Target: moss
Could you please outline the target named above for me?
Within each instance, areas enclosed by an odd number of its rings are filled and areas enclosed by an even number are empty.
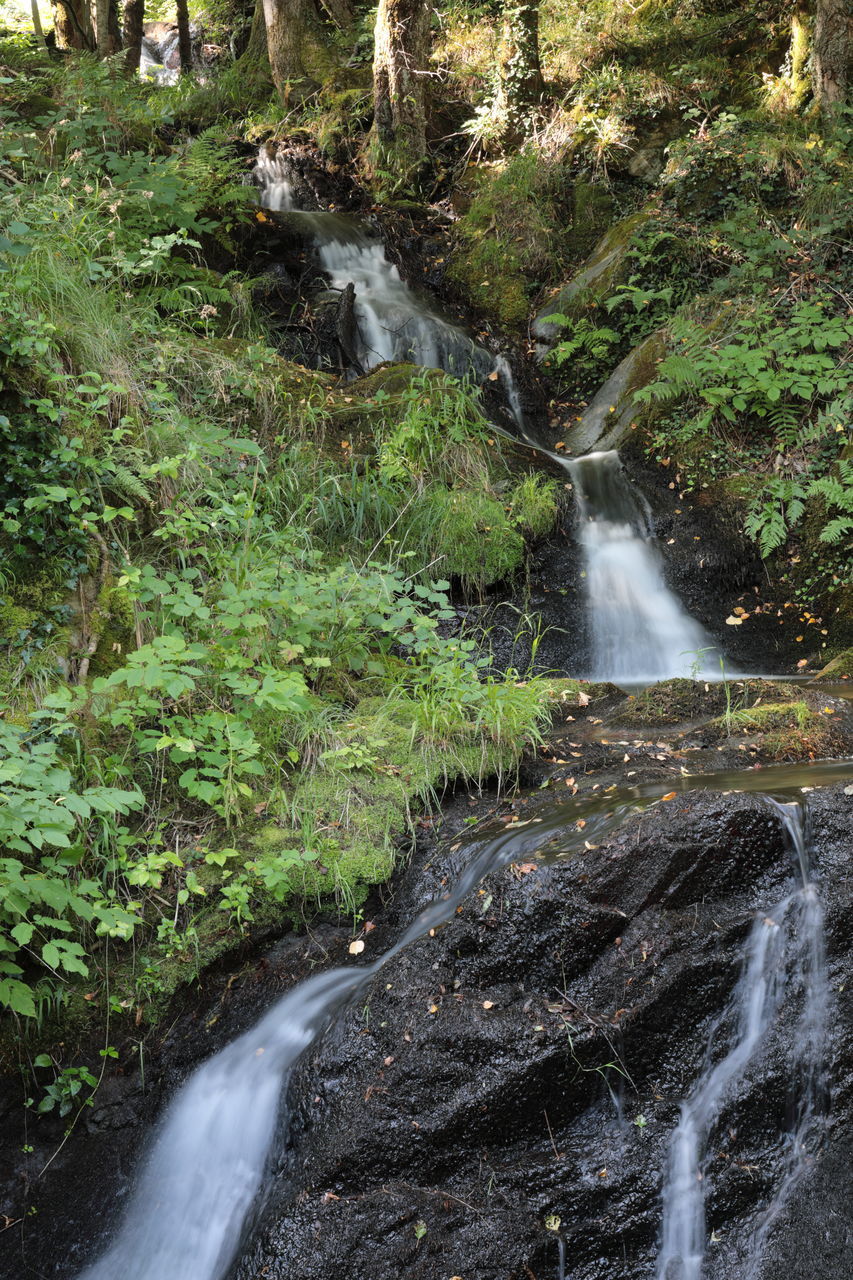
[[[470,306],[478,312],[495,320],[503,327],[510,329],[522,327],[528,314],[528,283],[517,256],[495,240],[472,240],[462,241],[456,251],[448,273],[448,278],[461,292]]]
[[[710,684],[705,682],[686,679],[674,679],[654,685],[637,695],[628,698],[613,711],[612,718],[618,724],[627,726],[650,727],[681,724],[702,717],[715,716],[729,707],[733,709],[732,716],[739,714],[744,702],[769,697],[776,699],[774,705],[784,704],[797,698],[794,687],[770,682],[735,680]]]
[[[566,236],[566,246],[570,255],[577,260],[581,260],[592,252],[598,242],[608,229],[613,220],[614,203],[612,194],[606,185],[578,180],[574,184],[572,191],[572,225]]]
[[[285,880],[279,896],[313,900],[319,904],[329,899],[350,910],[362,904],[371,886],[385,882],[393,870],[399,842],[411,834],[413,811],[456,776],[478,779],[510,770],[517,761],[517,750],[511,745],[488,744],[463,737],[439,747],[427,741],[415,717],[416,705],[401,697],[390,705],[386,697],[364,699],[340,735],[336,756],[323,767],[299,775],[289,799],[287,812],[279,821],[266,823],[249,844],[255,862],[283,855]],[[287,865],[294,852],[304,858],[308,859],[291,867]],[[293,815],[300,815],[300,825],[294,826]],[[345,767],[350,760],[359,767]]]
[[[835,681],[853,679],[853,648],[848,648],[833,658],[814,678],[819,681]]]
[[[507,508],[512,522],[528,538],[539,539],[551,532],[557,522],[559,486],[557,480],[534,473],[521,478],[509,494]]]
[[[107,586],[101,591],[94,614],[90,620],[90,627],[98,633],[98,643],[89,670],[90,677],[105,676],[125,663],[128,651],[135,647],[136,618],[133,599],[128,589],[113,584]]]
[[[766,758],[777,761],[831,756],[838,747],[840,740],[836,714],[832,708],[813,709],[807,702],[795,697],[794,700],[770,702],[736,710],[711,722],[706,731],[712,740],[722,740],[735,736],[745,736],[752,739]]]
[[[455,252],[447,275],[471,307],[508,328],[517,328],[526,322],[530,297],[541,284],[558,276],[564,257],[561,221],[555,196],[565,183],[559,166],[546,166],[533,151],[522,151],[503,165],[486,167],[477,175],[476,188],[469,206],[457,224]]]
[[[429,491],[420,504],[418,519],[428,525],[432,533],[431,543],[434,557],[438,560],[443,573],[460,579],[464,585],[483,589],[507,578],[521,566],[524,555],[524,538],[511,521],[502,503],[494,496],[482,490],[463,488],[450,490],[438,486]]]

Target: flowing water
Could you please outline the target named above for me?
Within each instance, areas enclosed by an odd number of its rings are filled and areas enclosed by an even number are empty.
[[[155,1138],[122,1225],[107,1253],[79,1278],[89,1280],[222,1280],[238,1251],[248,1217],[263,1185],[283,1092],[294,1065],[335,1016],[402,949],[452,917],[456,909],[486,875],[514,861],[535,856],[566,858],[590,841],[601,840],[631,812],[658,801],[666,788],[737,789],[799,790],[806,775],[813,786],[850,776],[852,761],[768,768],[761,775],[720,773],[652,784],[555,806],[544,815],[471,841],[469,862],[453,887],[419,914],[395,945],[370,965],[334,969],[311,978],[294,988],[253,1027],[199,1068],[174,1098]],[[816,1110],[826,999],[814,994],[825,989],[819,902],[810,883],[756,922],[748,947],[744,973],[732,1003],[738,1017],[737,1041],[723,1060],[709,1072],[685,1106],[676,1136],[665,1203],[664,1247],[659,1275],[666,1280],[697,1280],[705,1235],[703,1201],[697,1177],[702,1146],[724,1093],[755,1053],[784,994],[784,956],[790,951],[801,959],[797,977],[813,994],[805,1003],[797,1041],[797,1060],[815,1100],[802,1089],[795,1148],[801,1147]],[[805,944],[791,951],[784,940],[795,915]],[[797,805],[777,803],[777,810],[793,833]],[[677,1259],[687,1257],[692,1270],[671,1270]],[[785,1176],[792,1187],[798,1166],[794,1160]]]
[[[759,1264],[766,1235],[802,1173],[809,1144],[821,1115],[823,1050],[828,1015],[828,987],[824,948],[823,908],[812,879],[805,839],[804,811],[800,803],[768,798],[783,823],[796,863],[800,887],[755,920],[746,945],[743,972],[726,1013],[712,1033],[710,1050],[722,1029],[733,1023],[730,1048],[718,1061],[712,1058],[684,1105],[671,1142],[668,1171],[663,1196],[663,1227],[657,1274],[659,1280],[701,1280],[708,1236],[704,1214],[709,1175],[702,1157],[726,1097],[762,1048],[786,1000],[799,1000],[801,1009],[793,1044],[793,1121],[780,1184],[753,1242],[746,1272],[751,1276]]]
[[[689,615],[665,583],[661,556],[655,547],[649,506],[628,480],[616,451],[595,452],[576,459],[564,459],[528,434],[518,389],[506,358],[489,353],[416,296],[387,257],[381,241],[370,237],[351,219],[324,212],[301,213],[316,245],[317,258],[333,289],[341,292],[354,286],[354,336],[352,358],[363,372],[385,361],[408,361],[476,379],[499,381],[521,437],[565,466],[572,476],[578,509],[586,604],[592,653],[590,678],[635,687],[671,677],[695,673],[707,679],[721,676],[720,657],[705,629]],[[273,211],[294,212],[295,206],[293,177],[286,157],[260,149],[254,174],[262,204]]]
[[[354,219],[323,211],[304,212],[296,208],[293,176],[285,157],[260,150],[254,173],[262,206],[274,211],[298,214],[314,243],[318,261],[333,290],[343,293],[350,284],[354,287],[354,321],[350,356],[358,371],[367,372],[382,363],[407,361],[426,367],[435,368],[482,383],[488,379],[499,383],[517,426],[523,426],[523,412],[519,393],[507,357],[497,356],[477,344],[458,326],[449,322],[423,300],[401,279],[397,266],[388,259],[383,244]]]
[[[604,451],[564,462],[574,482],[585,576],[584,583],[592,653],[591,678],[628,686],[640,686],[675,676],[721,677],[720,656],[707,632],[686,611],[665,583],[661,556],[654,543],[651,514],[647,503],[627,478],[617,451]]]
[[[797,856],[802,887],[758,917],[747,940],[742,976],[715,1034],[707,1067],[684,1106],[672,1141],[664,1201],[658,1280],[700,1280],[706,1244],[703,1167],[705,1149],[728,1093],[760,1051],[786,1001],[799,1000],[801,1009],[793,1050],[792,1125],[779,1186],[753,1244],[754,1260],[777,1212],[796,1184],[820,1114],[823,1046],[828,1004],[821,904],[809,869],[801,808],[780,794],[849,777],[850,761],[678,778],[576,799],[470,843],[468,864],[455,885],[417,917],[396,944],[371,964],[334,969],[299,984],[248,1031],[197,1070],[172,1101],[150,1151],[121,1227],[107,1253],[82,1275],[88,1280],[223,1280],[240,1248],[248,1219],[263,1187],[283,1094],[294,1065],[330,1022],[401,949],[447,920],[486,874],[523,857],[562,858],[613,830],[628,814],[659,802],[667,792],[699,789],[769,792]],[[627,480],[616,452],[602,452],[567,461],[578,506],[596,677],[637,684],[718,664],[707,636],[667,588],[654,544],[648,506]],[[301,213],[315,242],[318,260],[335,290],[354,286],[358,365],[365,370],[384,360],[405,359],[483,378],[497,374],[521,425],[521,406],[508,363],[486,351],[424,303],[404,283],[379,242],[351,220],[326,213]],[[261,152],[255,174],[266,208],[291,211],[294,187],[284,161]],[[721,1056],[713,1046],[727,1032],[732,1042]],[[565,1273],[565,1245],[558,1239],[560,1274]]]

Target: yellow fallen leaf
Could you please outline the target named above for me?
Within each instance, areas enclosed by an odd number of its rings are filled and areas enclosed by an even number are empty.
[[[678,792],[672,791],[662,796],[661,799],[663,801],[669,801],[676,797]]]
[[[742,625],[743,621],[743,617],[738,617],[734,615],[730,615],[730,616],[726,618],[726,624],[732,626],[737,626]]]

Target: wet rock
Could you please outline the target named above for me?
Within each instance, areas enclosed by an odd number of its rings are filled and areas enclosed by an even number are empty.
[[[665,343],[662,333],[652,334],[629,353],[599,390],[577,424],[564,434],[567,453],[578,456],[601,451],[618,450],[641,420],[642,412],[634,402],[634,395],[637,390],[653,380],[657,372],[657,364],[665,354]]]
[[[538,341],[550,347],[559,338],[560,326],[547,320],[551,314],[578,315],[591,303],[603,301],[625,277],[627,270],[628,254],[633,238],[649,221],[651,214],[641,210],[617,223],[609,229],[586,262],[564,287],[541,307],[532,325],[533,334]]]
[[[298,1276],[318,1280],[335,1275],[410,1275],[436,1280],[452,1277],[556,1276],[556,1241],[544,1221],[559,1216],[573,1276],[593,1280],[649,1274],[654,1265],[662,1172],[677,1103],[701,1070],[710,1031],[734,988],[753,911],[779,899],[793,880],[779,825],[767,806],[754,797],[689,797],[634,820],[606,842],[560,863],[494,874],[448,926],[409,949],[305,1063],[292,1087],[290,1144],[279,1163],[264,1226],[237,1272],[241,1278]],[[746,1238],[751,1217],[772,1190],[779,1147],[775,1118],[786,1109],[782,1050],[771,1046],[725,1109],[723,1173],[716,1176],[708,1212],[722,1233],[735,1223]],[[843,826],[853,815],[853,803],[837,792],[816,798],[815,839],[835,894]],[[446,852],[424,870],[438,884],[457,871],[459,853]],[[849,942],[839,934],[837,911],[831,926],[833,963],[845,963]],[[708,1274],[719,1278],[744,1274],[719,1267],[712,1252]],[[844,902],[851,890],[842,872]]]

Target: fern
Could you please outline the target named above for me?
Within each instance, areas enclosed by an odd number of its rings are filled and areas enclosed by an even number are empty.
[[[798,523],[805,510],[806,489],[801,482],[781,476],[773,476],[768,479],[763,492],[754,502],[746,518],[744,527],[747,534],[758,542],[760,553],[765,558],[785,543],[790,528]]]
[[[821,542],[834,545],[841,541],[846,535],[853,532],[853,460],[840,458],[834,473],[812,481],[808,491],[810,497],[818,497],[824,500],[828,508],[836,508],[839,514],[833,516],[824,527],[819,536]]]
[[[767,411],[767,421],[773,433],[774,440],[781,450],[785,451],[802,442],[803,407],[786,401],[780,401]]]
[[[112,466],[111,487],[121,496],[135,499],[146,504],[150,501],[150,495],[147,487],[138,474],[121,462],[113,461]]]

